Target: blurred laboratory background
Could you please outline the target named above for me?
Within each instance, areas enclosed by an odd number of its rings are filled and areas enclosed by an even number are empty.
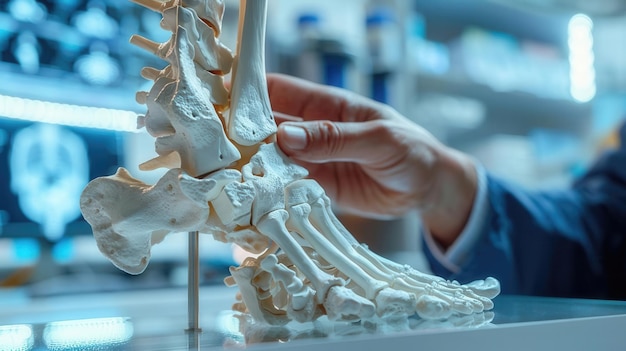
[[[325,84],[343,87],[389,104],[449,145],[475,156],[494,174],[533,188],[563,188],[583,172],[598,153],[615,144],[614,132],[626,113],[626,0],[270,0],[267,34],[267,71],[287,73]],[[0,5],[0,287],[0,294],[18,292],[33,296],[184,286],[187,278],[187,236],[174,234],[155,247],[149,268],[141,276],[130,276],[116,269],[100,254],[79,210],[79,195],[89,179],[112,174],[121,165],[149,184],[155,182],[160,172],[140,172],[136,166],[154,156],[153,139],[143,130],[136,130],[136,116],[145,112],[145,107],[134,102],[136,90],[148,90],[151,83],[138,76],[142,66],[164,67],[166,63],[127,43],[135,32],[163,43],[170,35],[159,27],[160,15],[125,0],[1,0]],[[422,268],[417,218],[414,213],[393,221],[373,221],[339,214],[353,233],[377,252]],[[201,237],[200,256],[203,285],[220,284],[234,260],[231,246],[218,242],[207,235]],[[234,50],[237,30],[238,0],[227,0],[222,41]]]

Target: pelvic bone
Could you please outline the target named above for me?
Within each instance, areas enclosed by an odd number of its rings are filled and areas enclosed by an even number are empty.
[[[147,105],[147,115],[138,117],[138,124],[155,137],[158,157],[143,164],[142,169],[165,167],[170,169],[156,185],[150,186],[135,179],[123,168],[112,176],[95,179],[85,189],[81,198],[81,209],[86,220],[91,224],[100,250],[120,269],[133,274],[142,273],[150,260],[150,248],[170,232],[198,231],[211,234],[218,240],[234,243],[261,256],[247,259],[238,267],[232,267],[225,284],[239,287],[238,301],[232,308],[248,313],[258,321],[281,325],[291,320],[306,322],[325,314],[332,320],[396,319],[416,314],[425,319],[444,319],[453,314],[478,313],[493,307],[491,299],[499,293],[499,283],[493,278],[462,285],[397,264],[377,255],[356,241],[333,214],[330,201],[318,183],[307,178],[307,170],[288,160],[275,143],[275,125],[268,96],[264,68],[264,40],[267,0],[240,0],[239,40],[233,61],[228,49],[219,42],[224,3],[217,0],[133,0],[163,15],[162,26],[174,33],[169,41],[161,44],[134,35],[130,41],[169,62],[165,69],[144,68],[141,75],[155,82],[150,91],[137,93],[137,100]],[[223,78],[232,65],[234,71],[231,92],[224,87]]]

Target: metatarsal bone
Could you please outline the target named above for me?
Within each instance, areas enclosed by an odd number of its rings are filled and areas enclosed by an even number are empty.
[[[291,183],[285,188],[286,206],[290,214],[288,224],[294,228],[322,257],[353,280],[366,291],[366,297],[373,300],[377,292],[388,286],[384,280],[384,273],[380,272],[376,267],[356,253],[350,244],[334,226],[328,225],[324,210],[311,213],[313,205],[326,196],[320,185],[312,180],[299,180]],[[319,222],[323,226],[313,226]]]
[[[320,270],[311,260],[300,245],[295,241],[284,224],[289,216],[286,210],[277,210],[268,214],[259,220],[256,226],[259,231],[277,243],[284,251],[288,253],[289,257],[298,268],[311,282],[316,292],[316,298],[318,303],[322,303],[326,297],[329,289],[333,286],[340,285],[344,285],[344,281]]]
[[[434,295],[428,301],[435,301],[436,297],[440,308],[427,311],[429,317],[433,317],[435,312],[443,313],[435,318],[445,318],[450,313],[451,307],[461,313],[470,313],[474,311],[474,304],[478,313],[482,311],[482,306],[479,301],[462,296],[458,296],[454,293],[447,295],[439,289],[437,283],[428,284],[420,283],[413,286],[405,281],[405,277],[399,274],[387,275],[379,269],[373,263],[362,256],[351,246],[348,241],[331,222],[330,217],[332,212],[327,205],[328,199],[324,194],[311,205],[314,210],[311,216],[311,220],[315,227],[319,228],[331,242],[327,245],[334,245],[350,259],[364,269],[372,278],[388,282],[394,290],[385,290],[383,296],[376,296],[377,304],[379,308],[379,314],[386,314],[388,304],[393,306],[391,312],[399,312],[398,306],[405,306],[400,309],[412,315],[415,309],[409,310],[405,307],[411,302],[414,306],[420,301],[419,297],[423,295]],[[407,296],[406,293],[411,293],[413,297]],[[459,291],[462,289],[455,289],[454,292]]]
[[[288,224],[292,228],[299,234],[325,259],[340,271],[346,275],[358,285],[365,290],[367,299],[373,300],[379,291],[390,285],[387,283],[373,278],[369,275],[360,267],[346,257],[338,248],[334,246],[321,234],[311,224],[308,219],[310,212],[310,205],[306,203],[297,205],[289,206],[289,219]]]
[[[267,4],[267,0],[240,0],[240,9],[239,36],[233,70],[233,76],[231,92],[231,110],[228,125],[228,134],[237,143],[247,146],[259,143],[277,131],[268,95],[265,71],[264,47]]]
[[[208,202],[216,185],[214,180],[198,180],[187,175],[179,169],[170,170],[154,186],[150,186],[134,178],[124,169],[120,168],[117,173],[111,176],[98,178],[90,182],[81,195],[81,211],[84,217],[92,227],[99,249],[107,257],[119,268],[131,274],[140,274],[148,264],[151,246],[161,241],[168,232],[202,231],[209,211]],[[190,199],[189,194],[194,194]]]
[[[320,228],[326,228],[321,231],[326,232],[332,229],[342,233],[332,237],[333,244],[339,247],[351,246],[355,251],[346,248],[344,252],[350,252],[349,256],[357,262],[363,262],[363,259],[375,266],[377,270],[365,269],[371,274],[379,278],[386,276],[391,279],[393,288],[401,289],[408,292],[417,294],[418,297],[426,291],[434,297],[450,305],[452,310],[461,313],[476,313],[493,308],[492,298],[499,294],[500,288],[498,281],[492,278],[482,281],[478,281],[473,284],[474,289],[469,286],[463,286],[455,282],[446,281],[442,278],[420,272],[408,266],[403,266],[377,255],[359,243],[354,238],[339,222],[332,212],[330,201],[327,196],[323,195],[312,206],[314,213],[318,211],[319,215],[313,216],[317,221],[314,225]],[[445,307],[440,313],[448,313]],[[361,267],[371,267],[366,264]],[[431,310],[428,315],[434,314]]]

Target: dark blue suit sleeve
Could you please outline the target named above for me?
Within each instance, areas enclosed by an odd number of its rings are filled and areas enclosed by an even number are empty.
[[[491,276],[500,280],[503,293],[555,296],[607,298],[626,298],[626,144],[602,156],[587,174],[574,184],[571,188],[558,191],[530,191],[488,175],[488,196],[490,211],[485,231],[460,272],[452,273],[443,266],[427,250],[426,255],[435,274],[462,282],[466,282]],[[622,140],[626,140],[625,129],[621,129]]]

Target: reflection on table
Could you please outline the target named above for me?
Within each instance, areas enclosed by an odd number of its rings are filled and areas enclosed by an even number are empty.
[[[0,350],[155,350],[255,348],[300,349],[307,345],[323,346],[329,350],[343,342],[354,342],[388,338],[392,342],[412,338],[421,342],[438,336],[447,341],[451,331],[467,332],[485,330],[497,332],[547,323],[544,329],[559,321],[575,323],[587,320],[591,323],[605,317],[609,321],[621,321],[626,328],[626,302],[613,301],[565,299],[516,296],[500,296],[495,299],[495,310],[467,316],[453,316],[445,320],[425,320],[415,317],[396,321],[332,322],[323,317],[312,323],[289,323],[283,326],[272,326],[256,323],[247,316],[228,309],[234,300],[234,289],[211,287],[201,289],[201,333],[186,333],[186,295],[184,290],[146,291],[38,299],[33,301],[14,299],[15,303],[0,307]]]

